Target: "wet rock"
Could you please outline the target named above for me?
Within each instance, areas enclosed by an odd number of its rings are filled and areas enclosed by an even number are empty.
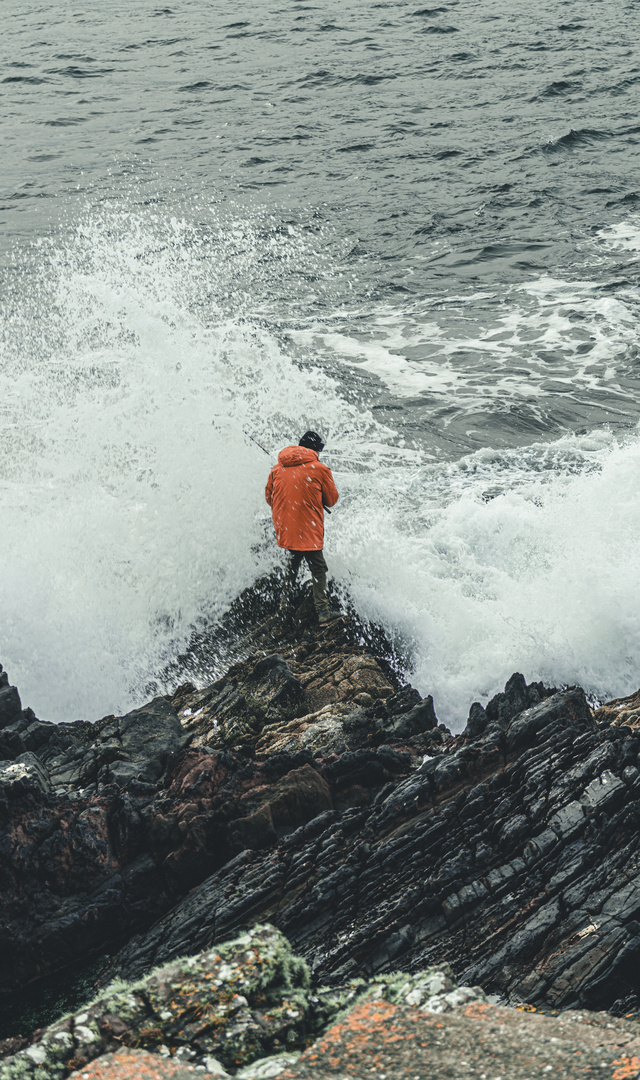
[[[607,1008],[640,992],[635,973],[640,907],[636,862],[640,859],[640,737],[627,727],[595,722],[581,689],[549,690],[516,674],[486,707],[474,704],[464,734],[455,737],[438,723],[432,700],[403,685],[387,662],[369,651],[347,620],[321,633],[301,617],[282,622],[270,618],[243,639],[244,656],[207,688],[189,684],[126,715],[89,723],[50,725],[26,711],[0,731],[9,739],[15,776],[0,799],[0,947],[3,953],[0,987],[8,991],[123,939],[102,977],[142,978],[155,966],[213,946],[256,921],[274,920],[324,983],[342,984],[355,977],[376,978],[397,967],[414,970],[444,959],[463,977],[507,998],[564,1007],[580,1002]]]
[[[605,723],[615,726],[626,726],[634,730],[640,729],[640,689],[637,692],[625,698],[614,699],[595,710],[594,715],[594,720],[599,723]]]
[[[379,769],[388,766],[394,747],[344,752],[323,767],[335,808],[281,839],[271,850],[246,852],[246,858],[222,868],[152,929],[125,947],[110,969],[132,977],[180,952],[201,948],[230,934],[246,920],[271,914],[318,977],[328,981],[447,960],[463,979],[509,998],[565,1007],[581,1002],[605,1007],[637,989],[633,967],[640,915],[634,860],[639,857],[640,810],[634,766],[628,765],[638,747],[629,745],[625,729],[595,725],[581,690],[557,692],[530,706],[531,695],[518,677],[493,711],[494,717],[474,739],[467,732],[386,785]],[[379,796],[358,803],[353,794],[358,783],[364,792],[370,781]],[[349,776],[350,805],[340,803],[340,779]],[[514,702],[528,706],[513,716]]]
[[[474,702],[471,707],[467,724],[464,731],[464,735],[469,738],[475,738],[483,734],[489,722],[489,718],[485,710],[479,702]]]
[[[534,706],[554,692],[540,683],[534,683],[527,685],[522,673],[514,673],[506,683],[504,692],[498,694],[487,704],[486,711],[488,723],[496,723],[504,730],[514,718],[523,711]]]
[[[507,736],[507,752],[512,753],[544,741],[546,733],[554,731],[560,721],[564,729],[570,728],[577,733],[583,730],[593,729],[595,724],[583,690],[577,688],[555,694],[530,708],[526,708],[514,717],[508,725]],[[526,695],[519,695],[519,700],[527,700]]]
[[[22,714],[22,707],[18,690],[13,686],[9,686],[8,675],[4,671],[0,664],[0,729],[4,728],[20,719]]]
[[[343,719],[358,710],[370,708],[392,697],[396,688],[376,657],[365,648],[354,644],[344,625],[340,623],[332,637],[313,635],[305,645],[300,645],[299,635],[290,630],[282,642],[283,652],[254,653],[246,660],[231,666],[227,673],[209,688],[198,691],[191,683],[180,686],[171,699],[187,732],[191,733],[193,744],[219,748],[237,748],[246,743],[254,745],[259,753],[306,748],[338,753],[362,745],[362,736],[384,740],[380,723],[376,726],[368,712],[361,732],[346,731]],[[412,731],[425,730],[433,721],[425,705],[413,721]],[[401,710],[404,714],[422,700],[413,692],[416,697]]]
[[[240,849],[262,850],[274,846],[278,841],[278,835],[276,831],[270,806],[265,805],[253,813],[237,820],[231,827],[231,837],[236,847]]]
[[[34,754],[25,754],[25,762],[8,763],[5,809],[0,801],[2,836],[0,843],[0,947],[3,951],[0,989],[8,990],[66,966],[70,957],[91,955],[119,935],[126,937],[150,924],[190,890],[244,848],[263,850],[332,807],[370,804],[380,787],[411,771],[411,756],[383,750],[345,758],[340,768],[314,760],[310,753],[277,753],[257,762],[243,753],[188,749],[170,757],[166,773],[151,783],[141,783],[143,758],[110,760],[122,743],[106,729],[116,723],[110,718],[95,742],[62,745],[68,736],[58,733],[58,745],[46,744],[41,752],[50,764]],[[87,790],[67,792],[61,783],[63,775],[87,778]],[[101,791],[92,790],[90,776],[120,776]],[[49,767],[57,791],[51,794],[45,778]],[[154,774],[162,762],[153,746]],[[170,740],[176,720],[168,713]]]
[[[0,730],[0,760],[5,761],[13,761],[17,757],[26,751],[26,745],[19,732],[12,726],[8,726]]]
[[[388,712],[381,717],[381,725],[386,735],[394,735],[398,740],[407,740],[437,727],[438,721],[434,711],[433,698],[430,696],[417,703],[406,712]]]
[[[38,757],[30,752],[23,752],[12,762],[0,762],[0,798],[15,799],[30,793],[44,794],[51,792],[52,788],[48,772]]]
[[[296,715],[305,700],[305,692],[302,685],[289,669],[284,658],[277,654],[258,661],[253,668],[250,675],[250,681],[255,687],[248,695],[249,703],[258,713],[262,713],[266,719],[281,719]]]
[[[300,768],[291,770],[284,777],[265,789],[258,788],[255,792],[249,792],[240,802],[240,807],[253,809],[252,813],[235,821],[230,834],[238,846],[257,849],[265,848],[277,842],[278,837],[277,828],[296,827],[312,819],[326,810],[332,809],[333,804],[329,784],[308,762]]]

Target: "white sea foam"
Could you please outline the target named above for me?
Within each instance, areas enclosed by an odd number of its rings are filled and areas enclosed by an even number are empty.
[[[598,236],[610,246],[616,248],[631,251],[640,251],[640,223],[632,220],[628,220],[614,225],[598,232]]]
[[[340,430],[368,431],[370,418],[342,402],[331,379],[295,365],[266,330],[220,313],[216,300],[217,273],[229,282],[229,251],[221,247],[215,272],[205,269],[192,231],[176,223],[154,230],[134,219],[88,221],[63,247],[42,248],[40,270],[25,281],[8,306],[0,379],[2,528],[0,655],[26,702],[47,719],[95,717],[140,701],[145,683],[179,647],[199,614],[215,615],[274,558],[262,543],[267,515],[263,492],[270,462],[244,432],[275,449],[307,426],[320,427],[329,436]],[[214,292],[203,318],[202,293],[207,287]]]
[[[349,585],[360,609],[392,629],[413,649],[415,683],[423,693],[433,693],[439,717],[459,729],[473,700],[495,693],[514,670],[521,670],[528,680],[541,679],[553,685],[578,683],[600,698],[633,691],[640,683],[640,499],[640,442],[636,437],[623,446],[607,445],[605,435],[594,441],[566,439],[551,447],[531,448],[531,469],[520,455],[479,454],[448,468],[449,490],[445,500],[433,488],[433,470],[427,470],[406,489],[401,474],[376,479],[375,492],[355,491],[330,539],[339,556],[332,561]],[[487,500],[485,487],[493,481],[498,495]]]
[[[434,405],[451,405],[470,414],[523,402],[542,419],[562,394],[581,402],[588,393],[601,397],[612,417],[631,408],[625,378],[634,371],[640,291],[630,287],[614,297],[602,292],[596,282],[559,280],[546,276],[525,285],[510,287],[498,296],[480,292],[442,304],[440,299],[390,313],[384,309],[341,320],[352,331],[318,323],[293,332],[297,341],[377,377],[399,399],[424,394]]]
[[[351,592],[362,614],[379,621],[410,651],[417,688],[434,695],[439,717],[459,728],[472,700],[494,694],[514,669],[552,683],[578,682],[601,697],[637,688],[640,629],[639,501],[640,441],[634,437],[619,445],[607,431],[512,451],[483,450],[456,462],[433,463],[428,452],[404,446],[400,436],[376,423],[362,402],[347,400],[339,383],[301,354],[312,338],[297,337],[298,363],[244,304],[242,293],[253,271],[246,232],[208,243],[186,225],[107,216],[86,222],[65,244],[43,245],[34,268],[8,299],[0,380],[2,525],[0,656],[26,702],[45,719],[91,718],[141,702],[147,681],[179,650],[200,615],[215,616],[276,557],[263,490],[269,464],[246,430],[272,451],[308,425],[322,430],[342,498],[328,524],[326,550],[331,572]],[[568,288],[541,280],[527,309],[500,311],[505,337],[493,343],[476,329],[472,337],[498,357],[526,339],[523,327],[547,341],[560,340],[567,327],[558,305]],[[627,313],[574,282],[571,302],[582,304],[604,358],[628,332]],[[382,372],[401,340],[422,341],[415,310],[401,325],[393,312],[379,310],[378,345],[367,357]],[[460,323],[443,322],[433,309],[428,312],[429,340],[444,353],[455,377]],[[354,359],[354,336],[328,328],[330,353]],[[479,368],[475,392],[479,397],[494,392]],[[433,380],[444,380],[450,377],[434,362]]]

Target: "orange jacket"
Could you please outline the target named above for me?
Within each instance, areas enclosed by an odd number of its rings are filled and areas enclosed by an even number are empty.
[[[271,507],[278,546],[295,551],[321,550],[323,546],[324,515],[323,506],[331,507],[337,502],[339,495],[334,483],[331,471],[325,464],[320,462],[316,451],[301,446],[288,446],[279,453],[277,463],[270,472],[265,491],[266,500]]]

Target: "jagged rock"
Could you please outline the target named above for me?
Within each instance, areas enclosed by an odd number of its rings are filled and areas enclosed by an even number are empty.
[[[119,718],[108,718],[100,723],[96,762],[98,779],[105,783],[114,782],[126,788],[134,778],[151,784],[162,775],[170,756],[180,751],[189,740],[185,739],[179,719],[171,705],[163,698],[156,698],[150,703]],[[107,756],[100,758],[100,750],[107,750]],[[108,761],[112,754],[118,755],[114,760]]]
[[[271,852],[253,851],[218,871],[151,930],[126,945],[110,970],[133,976],[154,964],[226,937],[248,920],[270,913],[321,979],[330,980],[447,960],[464,979],[510,998],[564,1007],[581,1003],[603,1008],[638,989],[634,966],[640,942],[640,878],[633,868],[640,855],[640,773],[637,767],[640,742],[623,729],[595,726],[581,690],[557,692],[508,719],[510,694],[505,695],[506,706],[478,737],[461,736],[380,794],[373,805],[338,811],[334,787],[334,808],[286,837]],[[343,752],[333,767],[348,767],[350,755]],[[525,689],[518,703],[531,700]]]
[[[10,687],[7,674],[0,664],[0,729],[4,728],[14,723],[19,720],[22,714],[22,708],[18,690],[13,686]]]
[[[345,719],[355,711],[350,703],[343,702],[328,705],[314,713],[307,714],[291,721],[266,728],[256,740],[256,749],[258,753],[293,752],[300,750],[341,754],[347,749],[351,749],[351,741],[345,729]],[[353,745],[359,745],[356,738]]]
[[[13,761],[20,755],[26,752],[26,744],[17,730],[12,726],[8,726],[0,730],[0,760],[5,761]]]
[[[250,673],[250,683],[253,684],[248,696],[249,703],[256,711],[264,714],[265,718],[280,718],[291,714],[295,715],[305,699],[305,692],[302,685],[289,669],[284,658],[277,654],[265,658],[257,662]]]
[[[613,726],[626,726],[635,730],[640,727],[640,690],[627,697],[615,699],[596,709],[593,715],[596,722],[609,724]]]
[[[528,687],[522,673],[514,673],[506,683],[504,692],[496,695],[488,704],[486,708],[486,714],[489,723],[497,723],[504,731],[508,726],[511,720],[525,710],[537,704],[542,699],[554,693],[546,688],[540,683],[532,683]]]
[[[356,646],[345,638],[344,627],[337,626],[334,637],[301,645],[294,639],[287,642],[287,656],[277,652],[266,656],[255,653],[246,660],[232,666],[224,677],[205,690],[197,690],[191,683],[180,686],[171,699],[186,731],[192,734],[192,744],[219,748],[237,748],[248,741],[262,753],[306,748],[338,753],[361,746],[365,726],[368,740],[389,741],[392,732],[384,733],[384,723],[374,721],[370,708],[393,697],[394,686],[376,658],[361,646]],[[434,725],[435,717],[414,691],[413,705],[422,707],[409,726],[413,735]],[[364,707],[366,712],[363,730],[350,738],[341,721]],[[410,711],[407,705],[399,711],[405,714]],[[407,738],[402,730],[396,738]]]
[[[15,799],[27,794],[39,794],[51,792],[51,783],[47,770],[37,756],[29,752],[24,752],[17,757],[14,762],[0,761],[0,799]]]
[[[3,887],[0,896],[0,946],[3,952],[0,989],[7,991],[67,965],[70,957],[87,956],[103,947],[117,935],[128,936],[167,911],[180,897],[244,848],[265,848],[325,810],[371,803],[380,789],[411,770],[412,756],[384,749],[358,752],[335,763],[316,761],[310,753],[275,754],[260,762],[243,755],[198,748],[174,755],[165,774],[157,782],[125,791],[113,784],[100,793],[47,795],[46,768],[35,754],[23,755],[28,762],[9,765],[12,793],[0,807],[0,873]],[[106,768],[103,752],[111,719],[94,743],[70,747],[75,759],[59,744],[49,765],[55,778],[60,780],[59,753],[80,776],[83,770]],[[109,768],[130,766],[140,775],[139,764],[117,759]],[[169,737],[176,722],[169,712]]]
[[[275,826],[298,826],[315,817],[320,813],[333,808],[330,788],[326,780],[309,764],[304,764],[301,768],[292,770],[281,780],[270,786],[266,793],[259,793],[245,801],[250,805],[258,799],[262,807],[268,807]]]
[[[595,723],[582,689],[577,688],[558,693],[515,715],[508,727],[506,743],[507,753],[512,754],[545,740],[545,733],[561,722],[564,727],[574,729],[576,733],[595,728]]]
[[[457,973],[511,1000],[520,999],[561,1007],[578,1003],[612,1008],[640,993],[635,971],[640,939],[640,888],[636,863],[640,856],[640,738],[627,727],[595,723],[581,690],[548,690],[516,674],[486,707],[474,704],[464,734],[454,737],[437,722],[432,700],[403,685],[388,663],[372,655],[348,619],[321,633],[297,616],[283,623],[271,617],[242,640],[245,656],[207,688],[187,684],[124,717],[53,726],[25,710],[0,732],[23,779],[0,799],[0,989],[11,990],[123,939],[128,941],[107,970],[138,978],[157,965],[211,946],[257,920],[274,919],[323,980],[337,982],[447,960]]]
[[[474,702],[471,707],[467,724],[464,730],[464,735],[470,738],[475,738],[483,734],[489,721],[486,711],[479,702]]]

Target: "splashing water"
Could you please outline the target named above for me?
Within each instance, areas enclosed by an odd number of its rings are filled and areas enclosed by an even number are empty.
[[[414,684],[434,696],[439,717],[459,730],[473,699],[485,700],[499,689],[514,670],[521,670],[528,680],[542,679],[551,685],[578,683],[602,699],[634,690],[640,680],[640,560],[637,541],[640,528],[640,505],[630,495],[640,484],[640,445],[636,438],[617,446],[603,434],[599,440],[566,439],[552,447],[531,447],[528,462],[513,454],[508,472],[506,456],[482,452],[447,468],[448,491],[443,495],[443,476],[430,486],[424,473],[403,489],[388,477],[386,498],[378,498],[373,517],[371,502],[361,494],[341,520],[339,572],[347,577],[358,607],[390,628],[411,648]]]
[[[322,430],[342,498],[327,527],[326,553],[333,574],[351,593],[363,617],[380,620],[410,656],[411,676],[421,693],[433,692],[439,717],[459,729],[473,700],[494,693],[514,669],[554,684],[578,682],[600,697],[636,689],[640,627],[639,507],[632,497],[640,477],[640,443],[635,435],[618,442],[604,429],[596,436],[574,436],[517,450],[482,450],[453,462],[434,462],[427,432],[418,448],[374,419],[369,400],[333,367],[331,376],[298,351],[295,359],[281,342],[299,307],[332,307],[332,269],[321,244],[298,231],[263,233],[106,212],[74,229],[66,244],[51,239],[29,252],[9,291],[2,340],[0,481],[3,509],[1,658],[28,704],[46,719],[94,718],[141,702],[147,681],[183,646],[199,617],[214,618],[277,557],[262,493],[269,463],[245,431],[275,452],[308,426]]]
[[[266,329],[224,312],[214,297],[219,277],[228,274],[229,250],[207,251],[208,261],[219,254],[219,264],[205,266],[194,230],[176,222],[151,230],[131,217],[83,224],[64,249],[40,245],[40,270],[13,293],[4,329],[2,373],[0,380],[4,549],[0,585],[4,601],[0,653],[27,702],[49,719],[93,716],[137,702],[145,682],[183,641],[199,614],[215,615],[275,557],[264,548],[266,458],[242,429],[278,447],[304,424],[330,431],[358,427],[364,432],[370,421],[339,400],[333,382],[314,370],[300,371]],[[204,291],[211,296],[206,321],[202,316]]]

